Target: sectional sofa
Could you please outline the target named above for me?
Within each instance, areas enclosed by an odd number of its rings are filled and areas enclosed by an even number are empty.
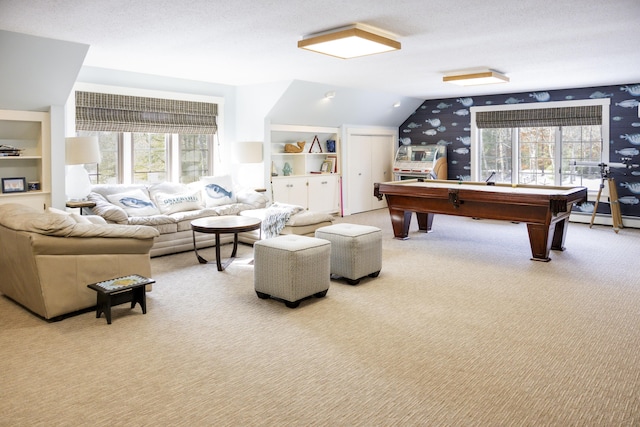
[[[101,216],[109,223],[131,225],[146,225],[157,229],[160,234],[155,240],[150,252],[152,257],[185,251],[193,250],[193,236],[190,223],[195,219],[211,216],[244,214],[263,218],[268,212],[267,206],[269,201],[265,194],[251,190],[236,188],[229,176],[202,177],[199,181],[188,184],[181,184],[166,182],[154,184],[134,184],[94,185],[88,199],[96,205],[85,212]],[[291,234],[313,235],[316,228],[331,224],[333,219],[332,215],[303,211],[291,216],[280,234]],[[196,233],[196,243],[199,248],[215,245],[215,235]],[[252,244],[261,238],[261,230],[251,232],[239,233],[239,242]],[[222,243],[231,241],[233,235],[221,235]]]

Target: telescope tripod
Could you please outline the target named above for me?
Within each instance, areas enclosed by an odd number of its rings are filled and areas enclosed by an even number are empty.
[[[601,180],[590,223],[590,228],[593,226],[599,202],[606,182],[609,195],[609,201],[613,228],[616,233],[618,233],[619,229],[623,227],[617,191],[614,178],[609,175],[609,171],[606,164],[603,163],[599,164],[601,171]]]

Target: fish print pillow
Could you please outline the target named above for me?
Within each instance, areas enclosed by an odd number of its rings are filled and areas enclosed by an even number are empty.
[[[159,210],[156,206],[143,191],[138,189],[128,192],[110,195],[106,198],[113,204],[122,208],[126,212],[129,217],[138,216],[148,216],[160,214]]]
[[[201,180],[203,186],[202,190],[206,207],[212,207],[236,203],[237,201],[236,195],[233,188],[233,184],[231,176],[227,175],[222,176],[216,176],[202,177]]]

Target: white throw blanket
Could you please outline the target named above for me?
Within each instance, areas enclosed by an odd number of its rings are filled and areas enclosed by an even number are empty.
[[[265,213],[261,228],[264,239],[272,238],[278,236],[291,216],[304,210],[303,206],[299,206],[275,202],[265,210]]]

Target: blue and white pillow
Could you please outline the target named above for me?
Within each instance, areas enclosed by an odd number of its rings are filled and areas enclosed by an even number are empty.
[[[138,216],[148,216],[160,214],[160,211],[147,195],[141,190],[139,189],[123,193],[108,195],[107,198],[111,203],[122,208],[126,212],[129,217]]]
[[[201,178],[202,186],[202,192],[206,206],[207,207],[212,207],[236,203],[237,199],[233,186],[232,178],[228,175],[222,176],[209,176]]]
[[[193,190],[193,191],[181,193],[171,193],[155,192],[153,195],[158,207],[163,214],[169,214],[186,211],[202,209],[201,194],[200,190]]]

